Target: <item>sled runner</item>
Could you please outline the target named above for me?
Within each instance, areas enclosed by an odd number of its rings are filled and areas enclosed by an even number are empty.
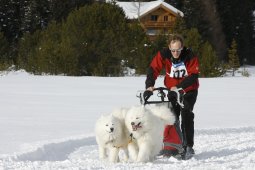
[[[176,158],[177,159],[187,159],[185,156],[183,147],[184,141],[182,135],[178,118],[176,118],[176,122],[172,125],[167,125],[165,128],[164,132],[163,147],[159,155],[162,155],[168,157],[172,156]],[[177,117],[173,107],[167,96],[167,95],[170,91],[169,89],[162,87],[158,87],[160,88],[156,88],[152,91],[154,92],[152,96],[153,98],[154,96],[154,100],[147,100],[152,97],[145,99],[144,96],[144,92],[146,91],[138,91],[137,96],[139,99],[140,97],[140,102],[142,105],[153,104],[166,104],[169,108],[175,115]],[[178,89],[174,92],[176,92],[177,99],[177,103],[183,108],[182,97],[179,91],[183,89]],[[154,93],[157,92],[157,95],[155,99]]]

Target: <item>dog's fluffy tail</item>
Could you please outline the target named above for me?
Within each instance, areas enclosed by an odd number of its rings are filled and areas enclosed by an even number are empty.
[[[171,111],[166,105],[158,105],[154,106],[149,106],[149,108],[155,116],[159,117],[160,119],[164,120],[167,125],[173,125],[175,122],[176,118],[175,116]]]

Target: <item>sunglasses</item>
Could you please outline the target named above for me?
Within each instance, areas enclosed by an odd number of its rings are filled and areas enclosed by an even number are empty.
[[[175,53],[174,52],[180,53],[183,49],[184,48],[177,49],[173,49],[169,48],[171,52]]]

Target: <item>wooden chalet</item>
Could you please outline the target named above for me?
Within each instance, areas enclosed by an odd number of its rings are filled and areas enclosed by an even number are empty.
[[[182,12],[174,7],[167,3],[162,0],[155,0],[157,1],[145,2],[118,2],[117,0],[116,4],[121,7],[124,11],[128,19],[132,20],[137,19],[139,20],[146,32],[150,37],[152,40],[155,35],[162,34],[167,34],[169,29],[172,27],[175,21],[178,16],[182,17],[184,16],[183,12]]]

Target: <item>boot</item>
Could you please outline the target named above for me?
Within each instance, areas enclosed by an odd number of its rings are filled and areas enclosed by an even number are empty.
[[[195,153],[193,148],[191,147],[187,147],[185,150],[184,155],[183,153],[182,159],[185,160],[191,159],[194,155]]]

